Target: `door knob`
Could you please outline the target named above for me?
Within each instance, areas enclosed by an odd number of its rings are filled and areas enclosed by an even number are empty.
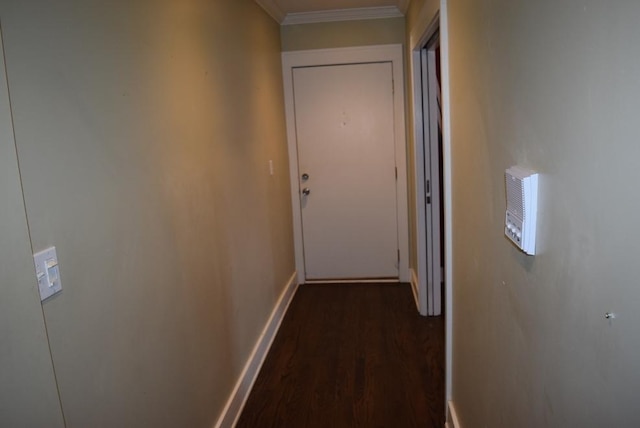
[[[305,181],[309,179],[309,174],[305,173],[300,176],[303,178],[301,179]]]
[[[306,196],[310,194],[310,190],[309,188],[305,188],[302,190],[302,194]]]

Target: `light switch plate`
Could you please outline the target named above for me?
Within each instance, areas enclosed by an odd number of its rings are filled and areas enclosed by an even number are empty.
[[[513,166],[505,171],[507,204],[504,233],[516,246],[529,255],[535,255],[536,224],[537,210],[538,186],[538,174],[533,171],[517,166]]]
[[[59,266],[55,247],[52,247],[34,254],[34,261],[39,290],[42,301],[61,291],[62,289]]]

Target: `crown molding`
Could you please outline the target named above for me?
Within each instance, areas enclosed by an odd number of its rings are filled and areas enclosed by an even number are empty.
[[[291,13],[287,14],[281,22],[284,25],[306,24],[311,23],[331,22],[357,20],[381,19],[403,17],[403,12],[397,7],[391,6],[389,7],[377,7],[359,8],[319,11],[311,12]],[[259,3],[266,1],[262,0]]]
[[[255,2],[265,10],[273,19],[279,23],[282,23],[285,18],[285,14],[280,8],[277,4],[275,0],[255,0]]]

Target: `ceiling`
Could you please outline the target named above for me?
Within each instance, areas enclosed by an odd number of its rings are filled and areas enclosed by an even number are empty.
[[[261,6],[275,19],[281,23],[289,16],[303,14],[311,14],[318,12],[346,10],[352,10],[378,8],[382,10],[397,10],[404,15],[410,0],[254,0]]]

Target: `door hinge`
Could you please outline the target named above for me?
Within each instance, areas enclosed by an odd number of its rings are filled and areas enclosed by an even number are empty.
[[[400,252],[398,248],[397,252],[397,256],[398,266],[400,262]]]
[[[397,181],[398,177],[398,170],[396,166],[395,168],[395,178]]]

